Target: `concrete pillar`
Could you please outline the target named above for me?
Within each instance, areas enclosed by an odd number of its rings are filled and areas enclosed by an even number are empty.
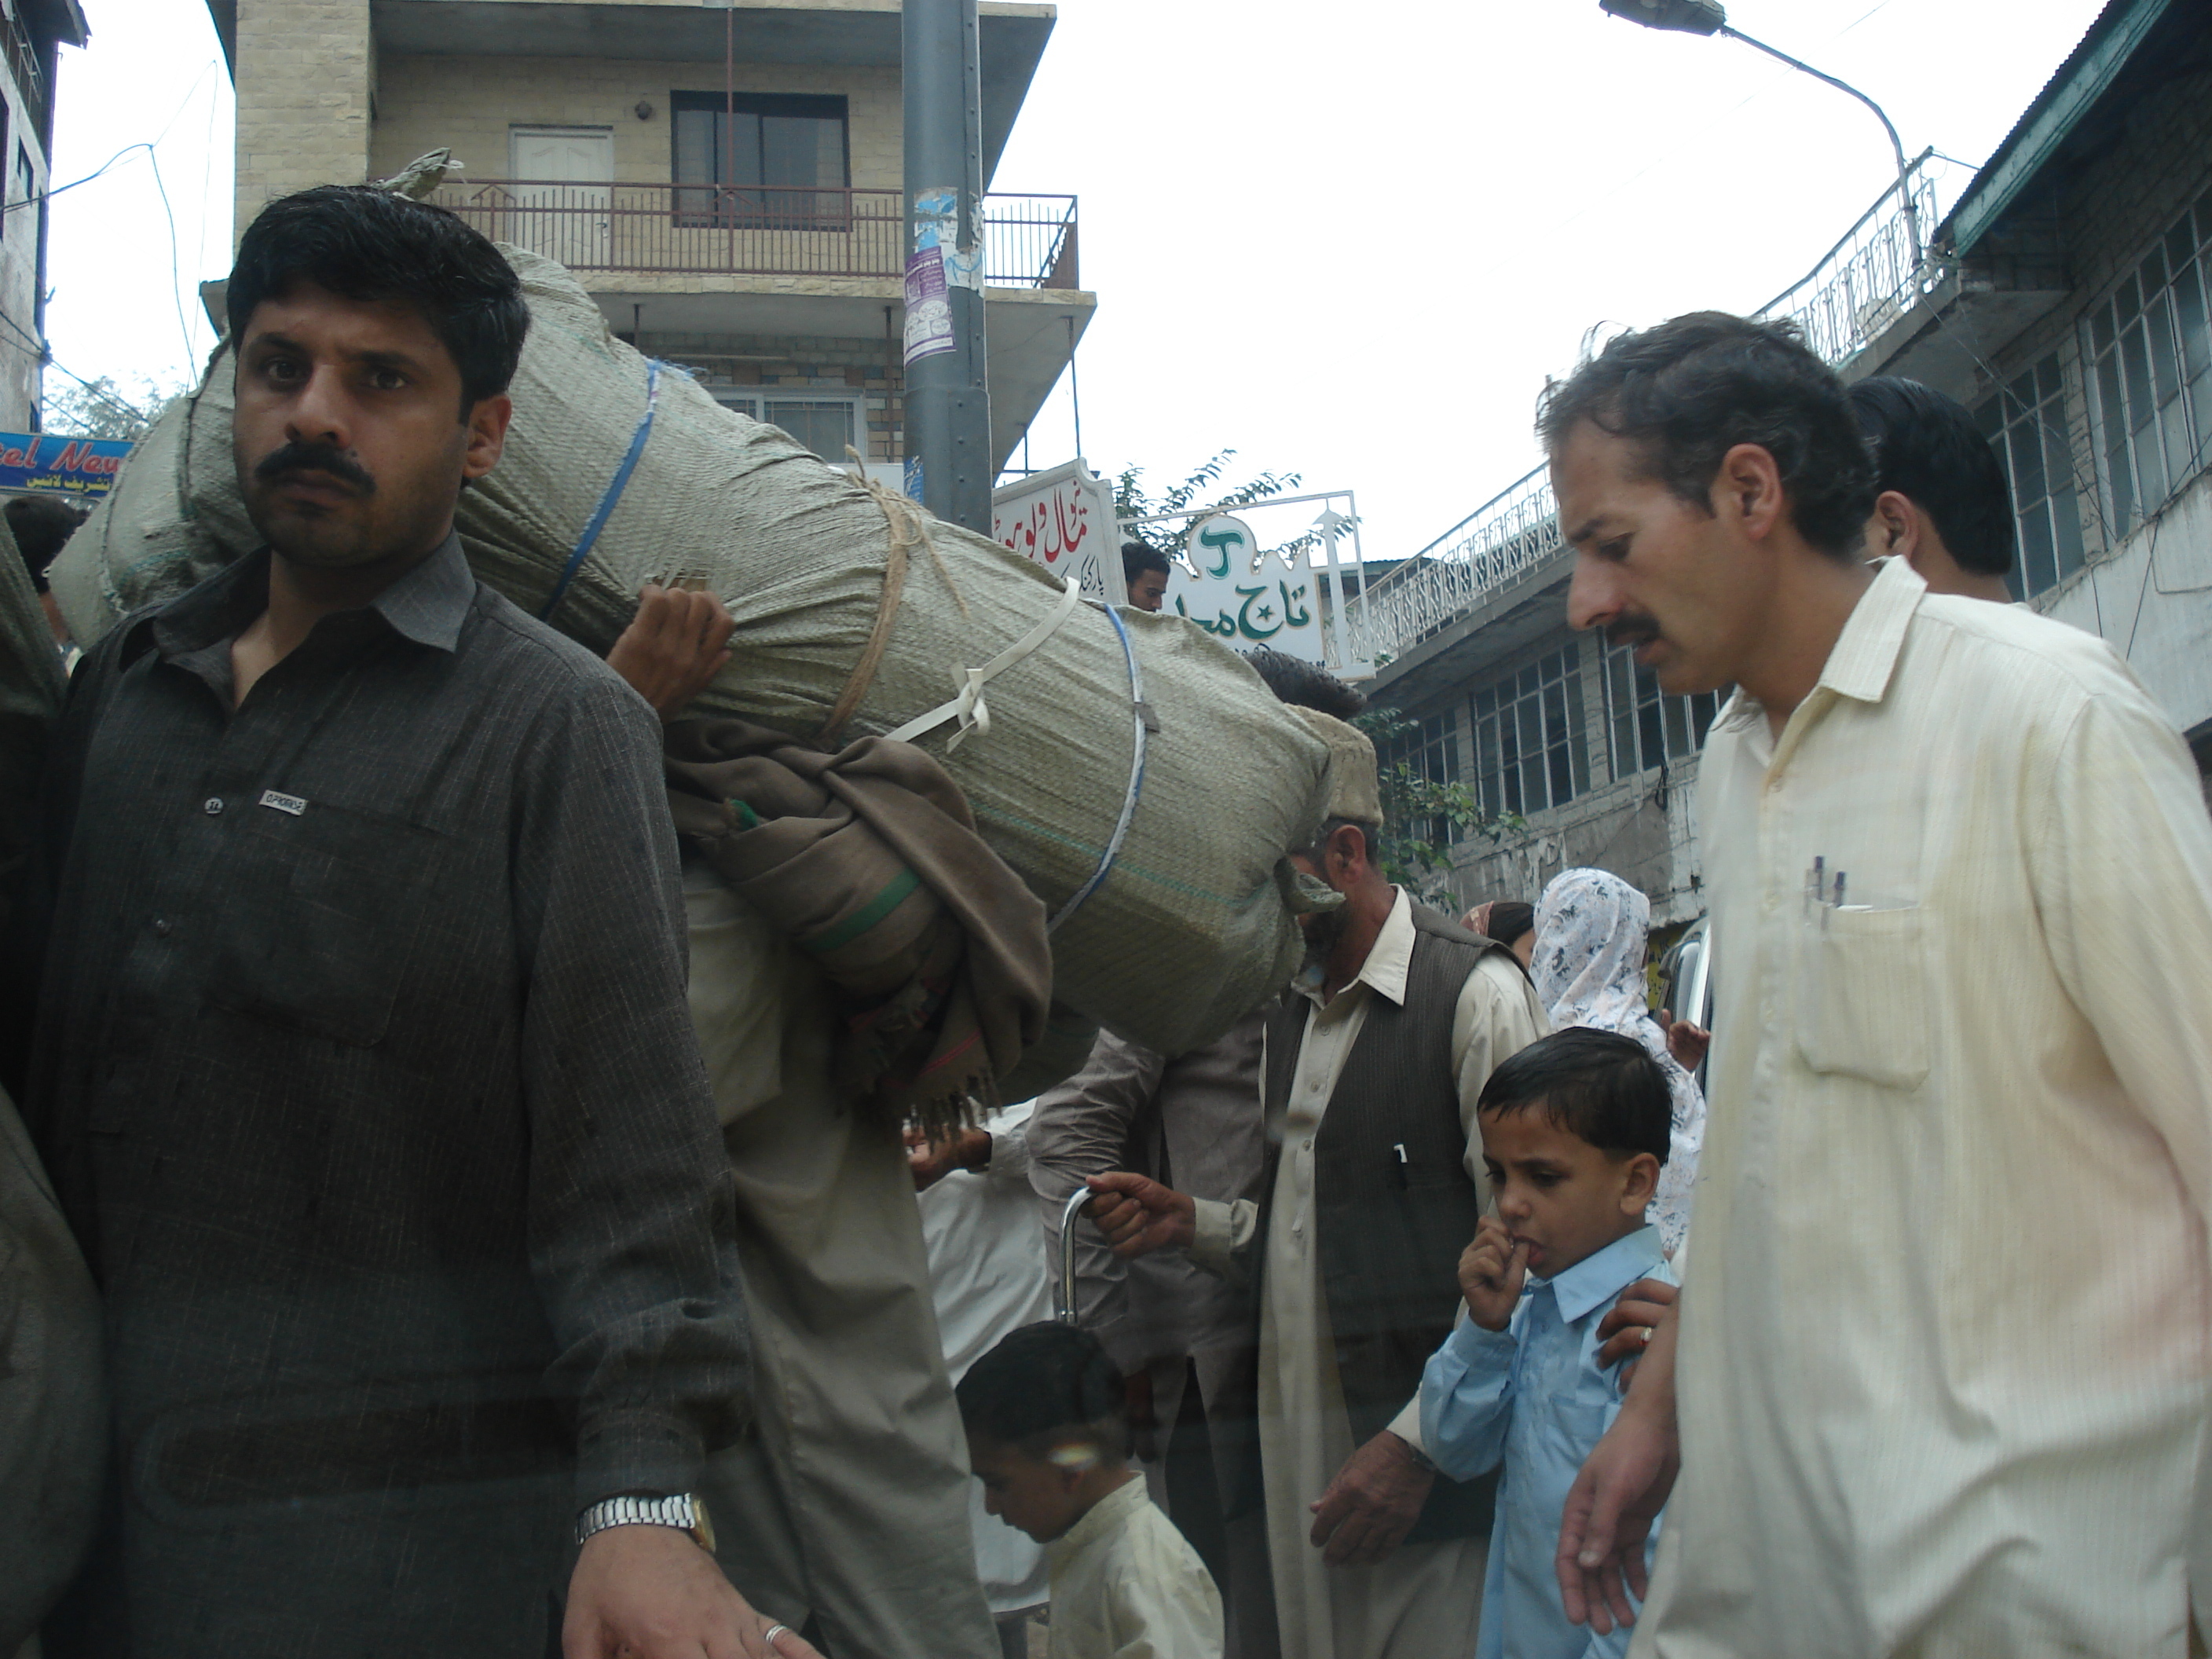
[[[236,69],[236,174],[234,243],[268,201],[314,184],[362,182],[367,176],[374,70],[369,0],[238,0]]]

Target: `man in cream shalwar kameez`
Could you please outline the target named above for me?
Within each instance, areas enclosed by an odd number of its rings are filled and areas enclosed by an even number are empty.
[[[1485,1539],[1480,1534],[1401,1543],[1370,1565],[1328,1565],[1313,1539],[1317,1501],[1349,1496],[1341,1485],[1355,1456],[1419,1462],[1418,1376],[1386,1432],[1358,1444],[1338,1366],[1318,1222],[1316,1142],[1353,1048],[1377,1005],[1407,1006],[1419,933],[1410,898],[1374,877],[1380,927],[1349,980],[1324,1000],[1320,980],[1291,996],[1304,1018],[1285,1098],[1268,1124],[1280,1152],[1264,1230],[1259,1205],[1185,1200],[1191,1259],[1218,1272],[1246,1272],[1259,1255],[1261,1441],[1269,1541],[1284,1659],[1432,1659],[1473,1650],[1485,1568]],[[1461,935],[1468,967],[1449,1007],[1449,1066],[1457,1103],[1454,1150],[1477,1213],[1489,1200],[1474,1107],[1493,1066],[1547,1030],[1528,978],[1509,953]],[[1357,732],[1330,720],[1322,729],[1334,750],[1331,823],[1380,823],[1372,750]],[[1120,1190],[1152,1215],[1178,1195],[1133,1175],[1094,1179]],[[1446,1285],[1435,1316],[1448,1328],[1456,1299]],[[1447,1282],[1458,1246],[1439,1246]],[[1393,1146],[1362,1146],[1360,1155],[1390,1159]],[[1116,1237],[1110,1212],[1101,1224]]]

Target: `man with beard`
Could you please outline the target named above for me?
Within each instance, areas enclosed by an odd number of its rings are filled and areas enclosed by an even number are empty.
[[[1428,1659],[1468,1648],[1478,1619],[1494,1490],[1489,1479],[1463,1485],[1439,1477],[1420,1449],[1419,1392],[1425,1360],[1449,1334],[1458,1304],[1455,1265],[1488,1200],[1474,1107],[1493,1066],[1546,1032],[1546,1020],[1522,965],[1501,946],[1465,932],[1392,885],[1374,860],[1382,817],[1374,750],[1364,734],[1329,715],[1299,711],[1332,747],[1331,812],[1315,845],[1293,861],[1342,896],[1340,907],[1306,917],[1308,956],[1297,983],[1266,1025],[1260,1077],[1270,1158],[1260,1200],[1200,1201],[1131,1171],[1091,1176],[1097,1224],[1124,1257],[1179,1247],[1201,1266],[1256,1279],[1259,1309],[1259,1422],[1269,1551],[1285,1659]]]
[[[790,1656],[714,1566],[693,1493],[708,1450],[735,1435],[747,1392],[747,1339],[730,1255],[731,1185],[685,1006],[682,915],[653,712],[606,666],[476,582],[453,529],[459,492],[499,461],[527,315],[514,275],[488,241],[447,213],[365,187],[324,186],[273,203],[245,234],[227,293],[236,384],[234,458],[246,509],[269,545],[170,604],[125,620],[85,660],[57,736],[43,844],[53,885],[27,1115],[105,1297],[114,1441],[109,1507],[87,1577],[47,1631],[50,1654],[514,1656]]]

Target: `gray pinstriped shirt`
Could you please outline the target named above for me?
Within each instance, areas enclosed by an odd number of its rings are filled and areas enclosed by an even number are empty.
[[[748,1389],[748,1347],[734,1266],[731,1182],[687,1012],[677,860],[652,713],[605,665],[477,584],[453,538],[366,609],[326,617],[233,709],[228,643],[266,603],[265,552],[114,630],[78,673],[60,730],[46,838],[56,883],[27,1115],[106,1298],[122,1514],[102,1548],[142,1652],[372,1651],[536,1652],[574,1508],[612,1492],[691,1490],[706,1447],[736,1433]]]

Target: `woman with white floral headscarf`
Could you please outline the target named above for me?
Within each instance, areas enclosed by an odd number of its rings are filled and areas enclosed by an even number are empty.
[[[1531,975],[1554,1030],[1579,1025],[1618,1032],[1641,1042],[1666,1074],[1672,1097],[1673,1116],[1669,1152],[1649,1213],[1670,1257],[1680,1248],[1689,1225],[1692,1193],[1706,1110],[1698,1084],[1669,1052],[1665,1033],[1649,1012],[1644,975],[1650,903],[1642,892],[1611,872],[1589,867],[1565,871],[1547,885],[1537,907]]]

